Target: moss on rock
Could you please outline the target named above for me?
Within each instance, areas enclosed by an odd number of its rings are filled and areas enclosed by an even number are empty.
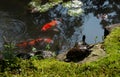
[[[120,27],[115,27],[117,28],[114,28],[109,36],[108,35],[106,39],[105,40],[105,44],[104,42],[105,48],[108,54],[117,54],[118,53],[119,55],[120,51]]]

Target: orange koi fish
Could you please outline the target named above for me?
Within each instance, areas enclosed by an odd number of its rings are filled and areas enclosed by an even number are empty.
[[[36,40],[32,40],[28,42],[29,47],[30,46],[34,46],[36,44]]]
[[[53,43],[53,40],[49,38],[45,38],[44,41],[44,42],[49,43]]]
[[[57,20],[52,20],[51,22],[47,23],[42,27],[41,31],[45,31],[52,27],[57,25]]]
[[[36,40],[36,42],[40,42],[44,39],[42,38],[38,38],[34,40]]]
[[[27,42],[25,41],[17,44],[16,45],[16,46],[22,48],[26,48],[27,46]]]
[[[26,48],[30,46],[34,46],[38,43],[42,42],[42,41],[46,43],[53,43],[53,40],[49,38],[36,38],[38,39],[29,40],[31,41],[26,41],[16,44],[17,47],[22,48]]]

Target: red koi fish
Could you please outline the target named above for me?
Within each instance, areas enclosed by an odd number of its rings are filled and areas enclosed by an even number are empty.
[[[36,44],[36,40],[30,40],[32,41],[28,41],[28,45],[30,46],[34,46]]]
[[[42,38],[38,38],[34,40],[36,40],[36,42],[40,42],[44,39]]]
[[[24,42],[23,42],[16,44],[17,47],[22,48],[26,48],[28,44],[27,43],[25,40]]]
[[[31,41],[26,41],[16,44],[17,47],[22,48],[26,48],[30,46],[34,46],[38,43],[42,42],[49,43],[53,43],[53,40],[49,38],[36,38],[38,39],[29,40]]]
[[[42,27],[41,31],[45,31],[52,27],[57,25],[57,20],[52,20],[51,22],[47,23]]]
[[[44,41],[45,42],[49,43],[53,43],[53,40],[49,38],[45,38]]]

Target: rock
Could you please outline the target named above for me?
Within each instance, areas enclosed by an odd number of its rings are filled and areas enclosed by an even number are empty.
[[[90,50],[86,49],[73,48],[71,49],[70,49],[66,55],[66,59],[65,60],[66,62],[70,61],[74,61],[75,62],[83,60],[84,58],[88,56],[91,52]]]
[[[93,45],[89,45],[89,49],[85,50],[77,49],[73,49],[75,48],[65,51],[67,52],[64,52],[58,55],[57,56],[56,58],[61,61],[65,61],[68,62],[73,61],[78,63],[82,63],[96,61],[101,58],[106,56],[106,52],[104,51],[102,43],[100,43]]]
[[[113,29],[116,27],[120,27],[120,23],[116,24],[113,24],[105,27],[107,31],[108,30],[110,33],[112,30]]]
[[[91,51],[90,55],[83,60],[78,63],[82,63],[89,62],[96,61],[101,58],[106,56],[106,52],[104,51],[102,43],[99,43],[95,45],[93,46],[95,47],[91,48],[92,53]]]
[[[80,42],[76,43],[74,47],[69,50],[68,51],[66,55],[66,57],[65,61],[68,62],[72,61],[77,62],[82,60],[86,57],[91,53],[91,50],[90,49],[95,45],[88,45],[85,41],[86,37],[87,36],[83,35],[82,40],[82,42]]]
[[[42,57],[44,58],[48,58],[56,56],[54,55],[56,54],[50,51],[42,51]]]
[[[40,59],[51,58],[49,57],[54,57],[56,55],[52,52],[50,51],[46,51],[38,50],[40,51],[32,52],[21,52],[16,55],[17,57],[25,59],[30,59],[32,57],[36,56]]]
[[[74,44],[76,45],[72,48],[67,50],[66,52],[59,55],[58,56],[57,58],[61,60],[63,60],[67,62],[73,61],[76,62],[83,60],[86,56],[87,57],[91,52],[90,48],[94,45],[88,45],[85,41],[86,38],[85,35],[83,35],[82,40],[82,42],[78,42]],[[62,57],[63,57],[63,58],[62,59]]]
[[[79,47],[80,46],[74,47],[73,48],[66,50],[68,51],[63,52],[58,55],[57,56],[56,58],[61,61],[66,61],[67,62],[74,61],[75,62],[83,60],[84,58],[88,56],[91,52],[90,48],[94,45],[87,46],[89,45],[85,46],[87,45],[82,45]]]
[[[109,36],[109,34],[112,30],[113,29],[116,27],[120,27],[120,23],[116,24],[115,24],[107,26],[104,28],[104,37],[105,39],[108,34]]]
[[[63,52],[59,54],[56,56],[56,60],[57,59],[61,61],[63,61],[67,58],[66,57],[67,52]]]

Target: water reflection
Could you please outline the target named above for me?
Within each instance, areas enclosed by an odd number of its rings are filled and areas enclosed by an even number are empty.
[[[101,21],[98,22],[104,30],[104,35],[105,37],[108,33],[108,31],[106,31],[105,27],[109,25],[116,24],[116,23],[120,23],[120,10],[119,12],[120,8],[120,4],[119,0],[82,0],[84,3],[84,9],[86,10],[85,13],[87,15],[90,13],[92,13],[94,16],[95,17],[99,20]]]
[[[24,8],[20,9],[23,11],[14,11],[18,8],[11,9],[11,10],[7,12],[13,13],[12,16],[14,13],[16,14],[15,18],[13,17],[9,17],[10,14],[5,14],[6,10],[8,10],[8,8],[3,8],[2,6],[2,11],[4,10],[5,12],[3,12],[0,15],[0,37],[4,35],[3,34],[7,37],[11,39],[13,39],[13,37],[15,37],[14,39],[18,39],[23,40],[22,38],[27,36],[27,39],[35,39],[39,37],[48,38],[50,38],[54,40],[53,46],[52,44],[51,46],[51,50],[56,51],[61,51],[61,52],[69,48],[75,44],[75,42],[77,42],[81,41],[83,35],[86,35],[86,42],[89,44],[100,42],[102,42],[105,31],[104,30],[105,26],[116,23],[119,23],[120,17],[120,4],[119,0],[81,0],[83,3],[84,4],[82,8],[85,10],[84,14],[78,17],[73,17],[68,15],[67,12],[68,9],[63,7],[59,4],[60,5],[56,6],[48,11],[44,13],[39,13],[30,15],[32,16],[31,18],[29,14],[24,14],[26,13],[22,10],[26,10]],[[41,32],[41,29],[43,25],[56,18],[59,18],[63,20],[58,22],[60,23],[55,27],[53,28],[57,28],[59,31],[60,32],[52,31],[52,30],[45,32]],[[2,47],[3,42],[1,37],[0,42],[0,47]],[[20,12],[17,14],[14,12]],[[9,28],[6,27],[10,26],[9,27]],[[26,33],[25,34],[25,35],[22,34]],[[26,30],[27,27],[27,32]],[[12,35],[13,34],[15,35]]]
[[[86,20],[85,18],[85,22],[82,27],[83,29],[83,34],[86,35],[86,42],[90,44],[94,43],[101,42],[103,41],[104,31],[102,27],[99,22],[101,21],[99,20],[95,17],[94,17],[92,13],[91,13],[87,15],[90,17],[88,19],[88,16]],[[97,40],[96,38],[97,36]]]
[[[96,0],[98,1],[94,0],[81,0],[85,2],[84,5],[85,3],[84,7],[86,11],[86,14],[91,13],[93,13],[96,18],[98,14],[107,14],[108,16],[108,20],[106,21],[107,22],[101,20],[101,22],[99,23],[106,22],[101,25],[105,26],[104,25],[104,24],[108,25],[109,24],[119,23],[120,11],[119,12],[120,8],[120,4],[119,6],[120,2],[117,0]]]
[[[62,23],[60,27],[62,33],[54,35],[53,34],[53,38],[54,40],[58,40],[53,44],[57,45],[55,43],[58,43],[58,49],[63,49],[63,50],[68,48],[74,45],[75,42],[81,41],[81,37],[84,35],[86,35],[86,42],[89,44],[100,42],[102,42],[105,34],[106,34],[106,31],[104,31],[105,26],[107,26],[111,24],[118,23],[119,23],[120,13],[119,14],[120,7],[119,2],[117,3],[118,0],[96,0],[80,0],[82,1],[84,5],[83,6],[84,12],[85,10],[84,14],[78,17],[72,17],[67,14],[67,8],[64,8],[60,5],[57,6],[46,12],[46,14],[41,14],[38,18],[38,15],[35,20],[37,21],[36,24],[40,27],[45,23],[55,18],[62,18],[63,21],[60,23]],[[44,34],[43,36],[45,36]],[[54,38],[55,36],[55,39]]]

